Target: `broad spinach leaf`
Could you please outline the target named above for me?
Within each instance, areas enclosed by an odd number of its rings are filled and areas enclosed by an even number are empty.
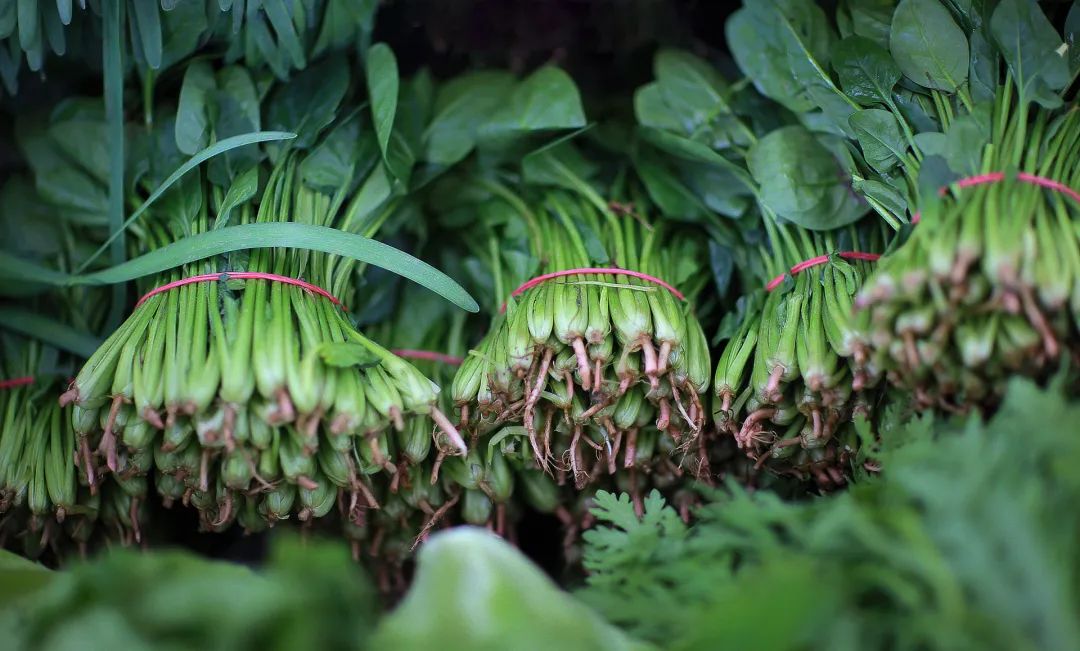
[[[937,0],[901,0],[894,13],[890,34],[890,50],[898,65],[906,77],[927,88],[954,93],[966,81],[969,67],[969,49],[967,37],[955,22],[947,9]]]

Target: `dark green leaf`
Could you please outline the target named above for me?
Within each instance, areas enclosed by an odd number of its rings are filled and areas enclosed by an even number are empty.
[[[658,148],[667,153],[687,161],[702,163],[722,169],[743,182],[747,189],[752,189],[754,185],[746,170],[734,162],[717,153],[704,144],[685,138],[669,132],[647,127],[640,127],[638,131],[643,139]]]
[[[800,57],[804,60],[797,63],[801,72],[813,58],[815,63],[827,62],[829,43],[828,28],[820,8],[802,0],[747,1],[744,7],[730,17],[724,27],[727,41],[739,66],[751,79],[758,90],[796,113],[810,111],[817,103],[807,95],[807,86],[818,82],[814,79],[795,76],[791,66]],[[788,29],[789,25],[797,35],[800,31],[809,40],[803,41]],[[809,43],[810,51],[803,51],[803,43]],[[782,12],[790,11],[790,20]]]
[[[642,153],[635,159],[635,167],[651,199],[666,217],[689,221],[698,221],[706,213],[706,209],[694,192],[687,188],[675,174],[663,164],[663,158]]]
[[[915,143],[921,153],[925,155],[939,155],[944,156],[947,141],[944,133],[933,131],[918,133],[914,137]]]
[[[709,64],[685,51],[665,49],[657,53],[654,64],[654,71],[661,96],[669,112],[674,111],[673,117],[680,123],[682,132],[690,134],[713,119],[717,114],[730,112],[725,96],[726,83]]]
[[[849,120],[854,130],[866,160],[876,171],[885,172],[893,168],[905,158],[907,146],[898,122],[891,112],[879,109],[864,109],[853,114]]]
[[[361,151],[368,146],[376,147],[373,139],[369,136],[361,139],[360,123],[359,116],[354,116],[337,125],[320,144],[316,146],[300,165],[301,176],[307,184],[326,191],[332,192],[342,187],[355,175],[367,174],[374,160],[365,160],[361,167]]]
[[[290,56],[294,67],[300,69],[306,67],[306,61],[303,46],[297,33],[290,12],[291,2],[288,7],[284,0],[261,0],[262,7],[266,14],[278,37],[278,41],[282,47]]]
[[[832,64],[838,75],[843,89],[849,96],[862,106],[891,103],[892,90],[903,74],[887,50],[868,39],[860,36],[852,36],[838,42],[833,51]]]
[[[967,115],[954,119],[945,135],[945,144],[944,155],[949,166],[954,172],[962,176],[968,176],[978,173],[982,166],[984,146],[989,143],[989,131],[971,115]]]
[[[396,115],[399,90],[399,78],[396,60],[392,51],[387,45],[380,43],[375,45],[368,51],[365,64],[367,85],[371,104],[372,117],[379,146],[385,160],[389,166],[388,149]],[[397,176],[400,171],[391,166],[391,171]]]
[[[998,85],[999,56],[996,50],[981,30],[976,30],[971,35],[970,44],[971,50],[969,80],[969,85],[974,101],[982,103],[992,103],[995,97]]]
[[[474,72],[452,79],[441,87],[436,96],[432,120],[424,135],[425,146],[423,159],[429,162],[445,165],[452,165],[467,156],[475,146],[478,130],[490,117],[504,105],[514,85],[513,76],[505,72]]]
[[[147,64],[150,68],[157,69],[161,67],[163,57],[162,28],[156,2],[140,2],[136,1],[129,4],[140,38],[140,45]]]
[[[890,51],[906,77],[925,87],[954,93],[967,79],[969,64],[969,46],[964,32],[957,26],[948,10],[937,0],[901,0],[894,13],[890,34]]]
[[[123,230],[127,228],[136,220],[163,194],[186,174],[204,162],[228,151],[254,143],[280,141],[295,138],[295,134],[284,132],[259,132],[234,137],[222,140],[199,152],[171,174],[124,222],[121,229],[117,232],[110,235],[109,239],[84,262],[77,271],[82,272],[96,259]]]
[[[6,39],[13,34],[18,24],[18,5],[17,0],[0,0],[0,38]]]
[[[581,154],[567,139],[558,139],[555,144],[540,148],[523,157],[521,165],[524,179],[530,184],[559,186],[576,191],[587,184],[586,179],[595,173],[595,165]]]
[[[266,112],[267,129],[292,131],[297,134],[291,146],[305,150],[313,145],[321,131],[332,122],[348,87],[349,79],[348,66],[343,58],[330,58],[299,73],[275,92],[268,104]]]
[[[535,131],[582,128],[585,124],[585,116],[578,90],[572,79],[563,71],[555,67],[544,66],[516,85],[506,103],[479,130],[483,138],[499,139]]]
[[[853,184],[853,189],[872,199],[898,218],[905,218],[907,214],[907,202],[903,195],[893,187],[876,180],[855,180]]]
[[[1071,76],[1061,37],[1034,0],[1002,0],[991,17],[990,26],[991,33],[1012,73],[1014,80],[1025,100],[1036,99],[1053,103],[1050,92],[1062,89],[1070,82]]]
[[[167,68],[179,62],[194,52],[202,40],[208,26],[205,2],[181,2],[172,10],[161,14],[162,53],[160,69]]]
[[[1065,40],[1069,47],[1068,56],[1072,74],[1075,75],[1080,71],[1080,1],[1074,0],[1067,15],[1064,28]]]
[[[208,103],[216,89],[216,85],[212,68],[208,62],[198,60],[192,62],[186,70],[180,92],[175,127],[176,144],[180,152],[191,155],[207,146],[210,140],[210,129]]]
[[[852,223],[866,213],[866,208],[850,190],[844,164],[810,132],[801,126],[790,126],[775,131],[762,138],[750,151],[747,158],[751,173],[759,185],[762,201],[778,215],[800,226],[814,230],[826,230]]]
[[[635,117],[640,125],[663,130],[681,132],[684,127],[673,110],[666,104],[658,82],[652,82],[637,89],[634,96]]]
[[[256,195],[258,188],[258,167],[253,167],[237,176],[229,188],[218,210],[212,229],[217,229],[229,225],[231,211],[238,206],[250,200]]]
[[[215,94],[217,108],[213,126],[215,139],[221,140],[261,130],[260,101],[254,83],[246,69],[239,66],[228,66],[217,72],[217,90]],[[228,186],[237,172],[252,167],[262,159],[263,155],[256,144],[233,149],[215,158],[208,164],[207,175],[210,180],[220,186]]]
[[[98,348],[102,342],[90,333],[78,330],[68,324],[40,314],[13,305],[0,305],[0,327],[40,341],[83,358],[89,358]]]
[[[895,8],[896,0],[851,0],[847,3],[850,8],[853,34],[870,39],[877,45],[883,48],[888,48],[890,29]]]

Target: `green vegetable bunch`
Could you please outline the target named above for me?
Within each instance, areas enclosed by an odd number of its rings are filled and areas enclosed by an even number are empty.
[[[79,447],[70,419],[71,408],[62,408],[56,403],[57,373],[61,363],[59,351],[13,335],[2,334],[0,340],[4,360],[0,360],[0,377],[13,385],[0,390],[0,546],[11,547],[31,558],[62,558],[74,552],[82,554],[106,541],[126,545],[141,543],[148,514],[146,477],[142,476],[154,460],[149,452],[125,456],[114,477],[95,480],[92,467],[87,465],[90,449]]]
[[[803,130],[826,135],[846,148],[853,162],[842,179],[830,181],[827,167],[806,172],[807,151],[794,138],[777,139],[774,155],[798,163],[801,171],[763,185],[762,201],[781,217],[812,228],[835,226],[836,211],[804,213],[799,208],[815,198],[846,197],[854,217],[871,210],[895,228],[918,221],[906,243],[881,261],[856,302],[870,314],[859,319],[868,324],[852,351],[858,371],[871,379],[882,374],[911,392],[920,404],[957,408],[980,403],[999,394],[1003,378],[1016,372],[1042,377],[1075,339],[1073,262],[1079,250],[1072,220],[1076,205],[1061,192],[1024,182],[1022,175],[1035,175],[1069,187],[1077,184],[1074,92],[1069,90],[1080,66],[1073,44],[1080,20],[1077,9],[1048,13],[1029,0],[963,3],[922,0],[840,3],[833,23],[822,8],[808,0],[749,2],[728,20],[726,33],[736,61],[760,92],[796,115]]]
[[[772,290],[752,290],[744,299],[739,324],[724,346],[714,377],[714,418],[719,429],[733,436],[738,446],[747,452],[757,466],[813,480],[823,487],[838,487],[846,481],[859,442],[852,418],[872,416],[879,394],[849,358],[861,335],[851,311],[857,290],[871,271],[872,262],[833,255],[824,264],[803,270]],[[763,222],[770,227],[773,245],[769,268],[780,276],[797,263],[820,256],[820,251],[855,253],[883,250],[887,232],[868,230],[860,235],[854,228],[833,232],[815,233],[774,223],[767,216]]]
[[[522,424],[537,467],[567,475],[579,489],[599,476],[632,467],[649,469],[675,449],[697,453],[706,414],[700,397],[708,386],[709,358],[707,343],[690,305],[707,278],[695,272],[692,262],[701,251],[696,240],[636,213],[613,210],[590,189],[581,196],[559,190],[541,191],[534,200],[492,196],[488,210],[513,221],[495,223],[486,230],[490,253],[486,260],[506,301],[505,312],[497,315],[487,336],[466,359],[454,380],[452,395],[461,412],[461,420],[480,435],[504,423]],[[686,300],[652,281],[628,275],[575,274],[546,280],[513,297],[508,295],[519,279],[502,267],[498,243],[513,234],[527,238],[531,263],[521,279],[569,270],[610,267],[644,273],[680,288]]]
[[[713,235],[714,267],[738,268],[744,296],[724,320],[717,337],[725,341],[713,380],[715,423],[722,434],[730,435],[755,465],[830,487],[845,483],[858,442],[852,423],[853,415],[868,415],[876,399],[873,379],[849,360],[863,335],[851,308],[867,273],[892,236],[892,229],[874,218],[857,223],[867,206],[832,179],[858,173],[857,163],[837,135],[811,131],[743,84],[730,84],[708,63],[682,51],[660,51],[654,62],[655,80],[637,91],[635,98],[639,145],[634,154],[636,168],[653,200],[674,218],[705,222]]]
[[[356,259],[310,251],[325,239],[346,243],[323,250],[352,255],[349,246],[371,247],[370,237],[389,219],[408,182],[409,146],[400,138],[382,138],[383,126],[345,101],[350,85],[347,65],[343,59],[329,59],[275,88],[254,119],[297,123],[297,138],[272,147],[230,151],[217,167],[190,172],[150,207],[138,196],[137,250],[149,251],[143,259],[175,260],[144,289],[196,275],[223,276],[149,295],[88,360],[60,401],[74,404],[73,421],[81,446],[93,450],[91,477],[122,473],[124,457],[150,455],[156,491],[169,503],[180,500],[199,509],[205,529],[221,530],[235,523],[256,531],[283,519],[314,520],[339,510],[345,519],[363,524],[366,510],[380,507],[374,484],[391,481],[429,454],[433,420],[442,433],[436,444],[453,455],[465,453],[464,441],[436,405],[439,388],[413,366],[358,332],[338,302],[352,302]],[[205,105],[186,101],[182,91],[177,118],[152,131],[143,146],[168,170],[180,144],[216,132],[211,94]],[[305,246],[309,249],[262,248],[189,262],[187,250],[201,242],[228,242],[239,233],[271,233],[270,246]],[[329,295],[273,280],[228,280],[227,272],[257,272],[310,281]],[[429,267],[391,250],[375,260],[412,269],[413,277],[441,276]],[[368,86],[384,83],[377,66],[393,56],[383,46],[369,52]],[[139,190],[153,188],[158,181],[152,168],[136,185]],[[370,93],[373,105],[385,107],[382,87]],[[193,76],[205,72],[194,66],[188,70],[185,89]],[[217,173],[230,181],[225,186],[214,181]]]

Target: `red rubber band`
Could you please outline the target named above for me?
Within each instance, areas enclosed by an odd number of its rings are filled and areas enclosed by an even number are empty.
[[[680,300],[686,301],[685,296],[676,288],[663,280],[641,272],[616,268],[580,268],[554,272],[538,276],[527,281],[521,285],[510,294],[511,297],[517,297],[529,289],[552,279],[575,275],[625,275],[647,281],[662,287],[670,292]],[[505,302],[499,312],[504,312],[506,307]]]
[[[267,280],[297,286],[328,299],[335,305],[344,309],[344,305],[335,297],[323,288],[317,286],[295,278],[262,272],[219,272],[221,273],[197,275],[171,282],[160,286],[143,295],[136,304],[136,309],[153,296],[186,285],[202,282],[225,281],[232,279],[252,279]]]
[[[789,274],[780,274],[769,281],[766,286],[766,291],[772,291],[782,283],[787,275],[794,275],[806,269],[827,263],[830,259],[830,255],[821,255],[816,257],[800,262],[795,265],[789,270]],[[875,261],[881,258],[880,254],[854,251],[846,251],[835,254],[839,257],[846,259],[870,261]]]
[[[1061,193],[1080,203],[1080,192],[1058,181],[1025,172],[1019,172],[1016,176],[1017,180]],[[1007,178],[1004,172],[992,172],[985,174],[977,175],[960,179],[954,183],[959,188],[964,188],[1001,182]],[[921,212],[916,212],[911,220],[914,225],[921,221]],[[939,189],[939,195],[943,196],[949,192],[951,186],[945,186]]]
[[[33,384],[36,379],[32,376],[24,376],[0,381],[0,390],[5,390],[27,385]]]
[[[400,357],[419,360],[440,362],[452,365],[459,366],[464,362],[463,358],[432,351],[409,349],[394,349],[390,352]]]

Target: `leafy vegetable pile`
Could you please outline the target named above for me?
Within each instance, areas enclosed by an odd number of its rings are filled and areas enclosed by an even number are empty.
[[[903,0],[898,3],[849,3],[836,12],[839,40],[823,11],[811,2],[753,2],[735,14],[727,24],[728,41],[739,65],[762,93],[796,114],[804,128],[836,134],[816,137],[843,140],[858,157],[838,182],[830,183],[828,165],[805,165],[812,151],[782,129],[767,136],[774,146],[750,152],[751,169],[759,179],[773,178],[761,202],[787,220],[817,229],[848,221],[869,209],[893,226],[919,221],[905,244],[883,260],[857,300],[870,322],[852,350],[859,374],[885,374],[925,406],[968,407],[994,398],[1009,373],[1044,376],[1074,344],[1072,264],[1079,246],[1071,216],[1077,205],[1061,188],[1075,187],[1078,174],[1073,82],[1080,69],[1072,45],[1079,15],[1075,6],[1065,18],[1065,40],[1035,1],[1007,0],[997,3],[952,3],[935,0]],[[801,167],[796,174],[778,176],[780,159]],[[828,211],[802,212],[828,199]],[[1043,180],[1042,186],[1030,182],[1032,174]]]
[[[825,487],[842,485],[850,471],[852,453],[857,444],[851,417],[869,414],[879,397],[871,390],[875,383],[851,358],[863,336],[852,310],[855,295],[893,231],[872,220],[852,225],[866,210],[841,187],[819,187],[839,166],[855,170],[855,160],[837,135],[813,132],[799,123],[776,126],[792,120],[750,90],[733,88],[709,64],[685,52],[663,51],[655,58],[656,81],[639,89],[634,99],[640,135],[645,144],[635,163],[652,198],[677,215],[710,214],[739,219],[734,229],[714,216],[711,230],[717,247],[734,251],[747,293],[722,324],[717,338],[726,339],[713,379],[715,421],[719,432],[730,435],[757,465],[815,481]]]
[[[32,384],[33,376],[55,371],[61,363],[55,349],[45,349],[36,342],[19,341],[15,336],[3,334],[4,350],[13,352],[1,367],[10,386],[0,393],[0,413],[3,419],[0,431],[0,513],[5,514],[0,524],[0,535],[8,545],[33,558],[54,552],[53,557],[73,552],[85,554],[88,547],[107,540],[123,544],[142,542],[143,522],[148,519],[147,481],[129,470],[89,491],[85,468],[73,462],[76,435],[71,425],[71,410],[59,407],[53,384]],[[152,461],[152,451],[131,458],[131,467],[147,468]]]
[[[665,23],[611,58],[610,72],[556,47],[545,60],[458,51],[424,20],[455,24],[466,11],[397,3],[315,0],[47,2],[0,0],[0,189],[0,545],[61,571],[57,575],[0,557],[0,594],[26,598],[0,612],[1,634],[27,648],[59,648],[87,639],[107,646],[474,648],[1071,648],[1076,646],[1075,445],[1068,436],[1080,343],[1080,121],[1077,104],[1080,3],[1015,0],[755,0],[730,9],[723,29],[700,41]],[[240,536],[275,540],[299,533],[305,542],[279,544],[260,574],[154,548],[186,544],[222,556]],[[625,29],[694,13],[686,7],[627,3]],[[563,594],[511,548],[518,544],[578,592]],[[571,9],[536,10],[537,34]],[[598,24],[574,32],[612,48]],[[374,594],[400,606],[379,622]],[[147,556],[115,551],[138,544]]]

